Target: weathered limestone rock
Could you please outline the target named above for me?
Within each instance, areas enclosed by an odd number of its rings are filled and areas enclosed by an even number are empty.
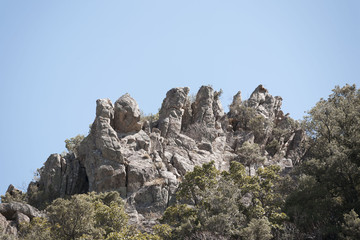
[[[233,100],[229,108],[230,108],[231,115],[235,116],[239,114],[237,111],[237,107],[241,105],[242,103],[241,95],[241,91],[239,91],[235,94],[237,95],[234,95]]]
[[[25,215],[31,219],[35,217],[43,217],[44,215],[39,211],[35,208],[31,206],[28,204],[17,202],[13,202],[9,203],[1,203],[0,206],[0,214],[4,216],[7,220],[15,220],[16,218],[16,213],[21,213]]]
[[[213,109],[214,97],[214,92],[212,88],[208,86],[202,86],[197,93],[195,102],[193,104],[193,122],[196,123],[201,123],[205,125],[206,127],[211,128],[215,128],[215,118]]]
[[[127,178],[128,182],[127,187],[127,192],[130,193],[134,192],[140,189],[145,183],[150,181],[158,177],[158,173],[155,166],[152,161],[148,156],[144,154],[141,159],[140,157],[135,155],[129,158],[129,162],[127,174],[128,174]]]
[[[140,118],[140,111],[138,105],[134,99],[128,94],[126,94],[122,96],[115,102],[114,117],[114,128],[117,132],[124,133],[136,132],[140,131],[141,127]]]
[[[280,110],[282,103],[282,98],[278,96],[274,97],[267,92],[269,91],[262,86],[264,85],[259,85],[254,91],[246,102],[246,106],[254,108],[262,115],[266,118],[269,119],[275,119],[275,118],[280,111]]]
[[[62,188],[66,187],[62,185],[63,176],[65,175],[66,167],[66,160],[63,158],[58,154],[51,154],[45,163],[43,168],[40,171],[40,183],[41,189],[43,189],[47,195],[55,195],[54,198],[61,196],[61,194],[65,192],[66,191]]]
[[[118,133],[112,128],[111,123],[113,122],[114,114],[113,105],[109,99],[97,99],[96,117],[90,133],[81,144],[79,150],[81,162],[86,170],[86,174],[89,184],[89,191],[96,191],[98,192],[114,190],[124,193],[126,182],[126,174],[123,157],[121,151],[121,145],[118,137]]]
[[[265,159],[264,163],[248,165],[247,170],[248,174],[254,175],[257,168],[267,165],[276,164],[287,170],[301,158],[304,151],[303,146],[305,135],[301,129],[296,129],[288,116],[281,111],[281,97],[272,97],[264,87],[259,85],[248,100],[242,101],[240,91],[235,95],[228,114],[225,114],[219,99],[221,92],[217,92],[208,86],[202,86],[197,93],[195,102],[191,103],[188,96],[189,88],[174,88],[167,92],[159,113],[159,120],[141,125],[139,108],[135,100],[131,98],[129,94],[125,94],[116,101],[114,107],[109,99],[100,99],[96,101],[96,116],[89,135],[80,144],[78,156],[69,154],[65,156],[54,154],[49,157],[41,171],[40,181],[36,183],[48,194],[55,196],[61,196],[92,191],[100,192],[109,191],[118,191],[127,202],[127,211],[131,218],[130,222],[144,225],[144,229],[150,228],[154,221],[175,199],[175,193],[184,175],[188,172],[193,170],[195,166],[214,161],[216,168],[220,170],[229,170],[230,162],[238,159],[239,152],[244,142],[257,143]],[[244,119],[241,115],[244,109],[253,115],[262,115],[266,122],[257,128],[265,132],[265,137],[260,141],[256,141],[254,129],[250,128],[238,123]],[[20,210],[15,218],[14,214],[18,211],[4,211],[4,216],[12,221],[27,221],[25,215],[31,219],[32,217]],[[271,132],[275,126],[284,133],[279,137]],[[276,145],[272,151],[265,147],[273,140]]]
[[[222,90],[218,91],[220,92],[216,91],[214,92],[213,109],[214,116],[216,121],[218,121],[226,115],[223,109],[220,99],[220,95],[222,94]],[[216,125],[215,126],[216,128]]]
[[[109,119],[113,119],[114,117],[114,109],[112,104],[110,100],[108,99],[98,99],[96,102],[97,106],[96,107],[96,115],[97,117],[101,117]]]
[[[10,236],[17,237],[18,233],[17,227],[16,227],[17,225],[15,221],[7,220],[1,213],[0,216],[0,229],[0,234],[6,234]],[[6,239],[8,238],[3,238]]]
[[[286,153],[286,157],[292,160],[292,163],[295,164],[299,163],[300,160],[303,156],[305,152],[305,148],[304,144],[306,137],[304,130],[300,129],[297,129],[294,134],[292,140],[287,146]]]
[[[12,202],[10,203],[0,203],[0,228],[2,231],[1,233],[6,234],[10,236],[17,237],[18,233],[18,228],[21,223],[29,223],[32,218],[37,217],[44,217],[46,216],[35,208],[27,204],[18,202]]]
[[[176,137],[180,133],[181,129],[182,121],[182,117],[184,113],[184,108],[187,104],[188,99],[187,96],[189,92],[189,88],[185,87],[186,88],[173,88],[167,92],[166,97],[163,102],[159,114],[159,128],[161,132],[161,136],[169,138],[172,137]]]
[[[22,223],[28,223],[30,222],[30,218],[26,215],[20,212],[16,212],[14,216],[16,222],[18,226],[19,225]]]
[[[66,195],[70,195],[78,193],[84,193],[88,191],[88,184],[85,169],[75,157],[73,154],[67,154],[66,156],[62,156],[58,154],[51,154],[47,160],[44,165],[40,170],[40,179],[38,184],[39,190],[44,191],[44,194],[50,197],[49,201],[58,197],[63,197]]]
[[[2,230],[1,234],[2,233],[5,233],[6,229],[8,225],[8,223],[5,217],[1,214],[0,215],[0,230]]]
[[[192,104],[191,111],[191,124],[188,124],[182,129],[184,134],[199,142],[206,141],[213,142],[219,135],[223,133],[222,127],[224,118],[226,116],[221,105],[219,98],[221,91],[219,92],[214,91],[210,86],[202,86],[197,93],[195,102]]]

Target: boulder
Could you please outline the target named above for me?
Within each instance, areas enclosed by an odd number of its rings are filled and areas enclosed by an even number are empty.
[[[186,88],[174,88],[168,91],[164,100],[161,107],[159,114],[159,128],[161,132],[161,136],[169,138],[176,137],[180,133],[182,126],[182,117],[185,111],[184,107],[188,105],[189,100],[187,96],[189,92],[189,88],[185,87]]]
[[[2,233],[1,231],[0,234],[3,233],[5,233],[6,229],[8,225],[7,219],[1,214],[0,215],[0,232],[2,229]]]
[[[31,219],[35,217],[41,217],[45,216],[40,211],[28,204],[17,202],[13,202],[9,203],[1,203],[0,206],[0,214],[4,216],[7,220],[15,220],[16,218],[16,213],[21,213],[25,215]]]
[[[4,239],[11,239],[16,238],[18,234],[17,225],[15,221],[7,220],[1,213],[0,216],[0,236],[2,236],[2,234],[5,234],[9,236],[8,238],[5,237],[0,239]],[[12,238],[10,238],[10,237],[14,237]]]
[[[30,222],[30,218],[26,215],[20,212],[16,212],[14,216],[15,222],[16,222],[18,226],[22,223],[28,223]]]
[[[250,97],[246,102],[245,105],[252,108],[256,109],[258,113],[265,117],[267,119],[269,119],[274,120],[280,111],[282,103],[282,98],[277,96],[275,97],[269,94],[268,90],[261,85],[259,85],[253,92]]]
[[[137,103],[127,92],[126,94],[122,96],[115,102],[114,113],[114,128],[117,132],[124,133],[136,132],[140,131],[141,127],[140,118],[140,111]]]
[[[139,190],[146,182],[150,182],[154,179],[158,178],[158,172],[155,165],[150,157],[150,156],[144,154],[143,156],[134,155],[129,158],[128,159],[129,163],[127,167],[127,189],[128,195]]]

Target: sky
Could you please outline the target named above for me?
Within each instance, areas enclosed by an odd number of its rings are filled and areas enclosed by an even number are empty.
[[[336,85],[355,84],[360,85],[360,0],[313,0],[291,1],[286,0],[260,1],[229,0],[225,1],[199,0],[165,1],[151,0],[123,1],[117,0],[95,1],[91,0],[63,1],[33,0],[0,0],[0,194],[4,194],[10,183],[25,191],[37,168],[41,167],[51,153],[62,153],[65,149],[64,140],[80,134],[87,134],[95,115],[96,99],[107,98],[114,102],[125,93],[129,93],[137,102],[141,110],[147,114],[157,112],[168,90],[174,87],[188,86],[194,95],[202,85],[212,85],[215,90],[223,89],[222,103],[226,111],[234,95],[241,90],[243,99],[247,99],[258,85],[262,84],[268,89],[270,94],[282,96],[284,112],[299,120],[322,98],[326,98]]]

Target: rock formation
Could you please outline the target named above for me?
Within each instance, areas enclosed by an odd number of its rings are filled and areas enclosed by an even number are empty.
[[[0,206],[0,229],[2,229],[5,234],[13,235],[17,236],[17,228],[19,227],[20,223],[27,222],[28,222],[35,217],[44,217],[45,215],[35,208],[31,206],[28,204],[17,202],[13,202],[9,203],[1,203]]]
[[[229,113],[225,114],[219,99],[221,92],[214,91],[210,86],[202,86],[198,92],[195,101],[191,102],[188,96],[189,88],[174,88],[168,91],[160,109],[158,120],[151,123],[147,122],[141,123],[139,107],[133,98],[128,94],[123,95],[113,105],[109,99],[100,99],[96,101],[96,116],[89,134],[79,146],[77,155],[71,154],[64,156],[53,154],[49,157],[41,171],[39,181],[31,184],[53,198],[91,191],[101,192],[114,190],[119,191],[122,197],[127,200],[127,208],[132,221],[139,224],[149,222],[156,214],[160,215],[174,199],[175,192],[183,176],[197,165],[214,161],[217,168],[221,170],[227,170],[231,161],[240,161],[238,152],[244,142],[258,143],[263,154],[266,158],[265,162],[247,166],[252,175],[255,169],[264,165],[277,164],[284,169],[289,169],[301,159],[303,152],[302,144],[305,137],[304,131],[297,127],[295,122],[281,111],[281,97],[272,97],[261,84],[255,90],[248,100],[242,101],[240,91],[235,95]],[[4,216],[8,219],[14,212],[1,210],[11,208],[7,205],[0,205],[0,225]],[[31,209],[19,212],[31,218]],[[260,125],[254,128],[252,118],[259,119]]]

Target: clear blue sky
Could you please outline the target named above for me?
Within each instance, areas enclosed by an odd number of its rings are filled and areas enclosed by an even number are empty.
[[[248,97],[258,84],[262,83],[274,95],[283,96],[283,109],[296,119],[300,119],[320,98],[328,96],[335,85],[360,84],[360,1],[333,0],[271,1],[212,1],[208,0],[174,1],[126,1],[114,0],[40,1],[0,0],[0,155],[0,194],[4,194],[10,182],[21,189],[31,180],[36,169],[41,167],[51,153],[60,153],[65,150],[64,140],[80,133],[85,135],[95,116],[95,101],[99,98],[110,98],[113,102],[127,92],[136,99],[144,113],[157,112],[167,91],[173,87],[188,86],[194,94],[201,86],[210,84],[216,89],[223,89],[222,103],[226,108],[234,94],[241,89],[244,98]]]

